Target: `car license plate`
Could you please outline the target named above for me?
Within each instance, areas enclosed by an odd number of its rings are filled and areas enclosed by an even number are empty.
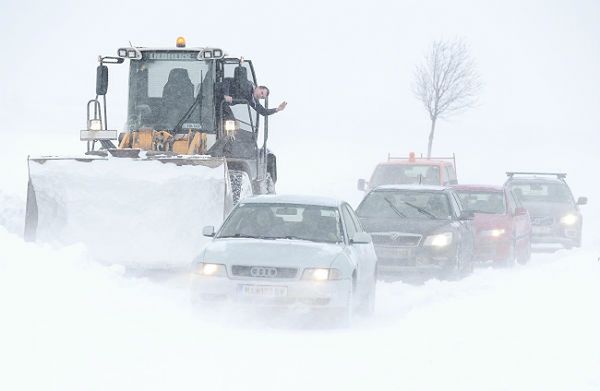
[[[386,258],[408,258],[412,256],[412,251],[410,248],[390,247],[380,247],[376,252],[378,256]]]
[[[535,234],[548,234],[552,232],[552,227],[540,226],[533,226],[532,229],[532,233]]]
[[[240,289],[240,293],[244,296],[261,297],[269,297],[274,298],[287,296],[287,287],[275,286],[251,285],[241,285]]]

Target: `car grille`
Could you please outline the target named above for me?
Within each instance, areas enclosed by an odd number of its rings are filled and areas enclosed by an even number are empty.
[[[535,217],[532,217],[531,220],[532,225],[539,226],[549,226],[553,224],[554,222],[554,218],[550,216],[539,216]]]
[[[397,246],[410,247],[414,247],[418,246],[421,240],[422,235],[410,234],[404,234],[391,232],[389,233],[382,233],[372,234],[373,243],[376,245]]]
[[[294,268],[275,267],[255,266],[251,266],[233,265],[231,269],[232,276],[241,277],[273,279],[284,279],[295,278],[297,274],[298,269]]]

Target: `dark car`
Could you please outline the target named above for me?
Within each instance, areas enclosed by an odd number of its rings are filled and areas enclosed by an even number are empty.
[[[504,185],[529,212],[532,225],[532,243],[562,244],[565,248],[581,247],[583,217],[578,207],[587,203],[587,197],[580,197],[576,202],[565,179],[567,174],[557,173],[535,173],[507,172],[508,179]]]
[[[473,226],[475,233],[475,261],[493,261],[495,266],[512,266],[514,262],[525,263],[529,260],[531,253],[531,224],[529,214],[506,188],[486,185],[455,185],[451,187],[457,192],[463,208],[474,212]]]
[[[456,278],[469,274],[473,267],[473,235],[470,220],[474,214],[462,210],[458,197],[452,189],[439,186],[409,185],[388,185],[375,188],[367,194],[357,209],[357,214],[364,228],[372,237],[378,259],[378,275],[380,279],[389,280],[395,279],[404,280],[428,278]]]

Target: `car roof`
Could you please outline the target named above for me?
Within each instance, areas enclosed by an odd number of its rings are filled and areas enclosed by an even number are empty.
[[[449,187],[445,186],[430,185],[408,184],[400,184],[396,185],[382,185],[377,187],[373,189],[373,191],[382,190],[398,190],[419,191],[444,191],[449,189]]]
[[[285,195],[261,195],[245,198],[239,202],[242,204],[256,204],[260,203],[287,204],[309,205],[313,206],[332,207],[339,207],[344,201],[335,198],[309,195],[292,195],[289,194]]]
[[[457,185],[451,185],[451,188],[458,191],[464,190],[483,191],[487,191],[500,192],[504,191],[502,186],[494,185],[490,185],[468,184],[459,184]]]

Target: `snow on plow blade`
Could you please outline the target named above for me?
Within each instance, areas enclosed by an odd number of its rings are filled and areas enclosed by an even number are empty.
[[[219,226],[232,206],[231,186],[225,159],[197,156],[169,157],[120,158],[108,156],[87,156],[79,158],[40,157],[28,159],[29,175],[25,231],[25,239],[64,244],[84,243],[95,260],[105,263],[123,265],[127,267],[145,269],[169,269],[185,267],[198,253],[206,238],[202,236],[203,225]]]

